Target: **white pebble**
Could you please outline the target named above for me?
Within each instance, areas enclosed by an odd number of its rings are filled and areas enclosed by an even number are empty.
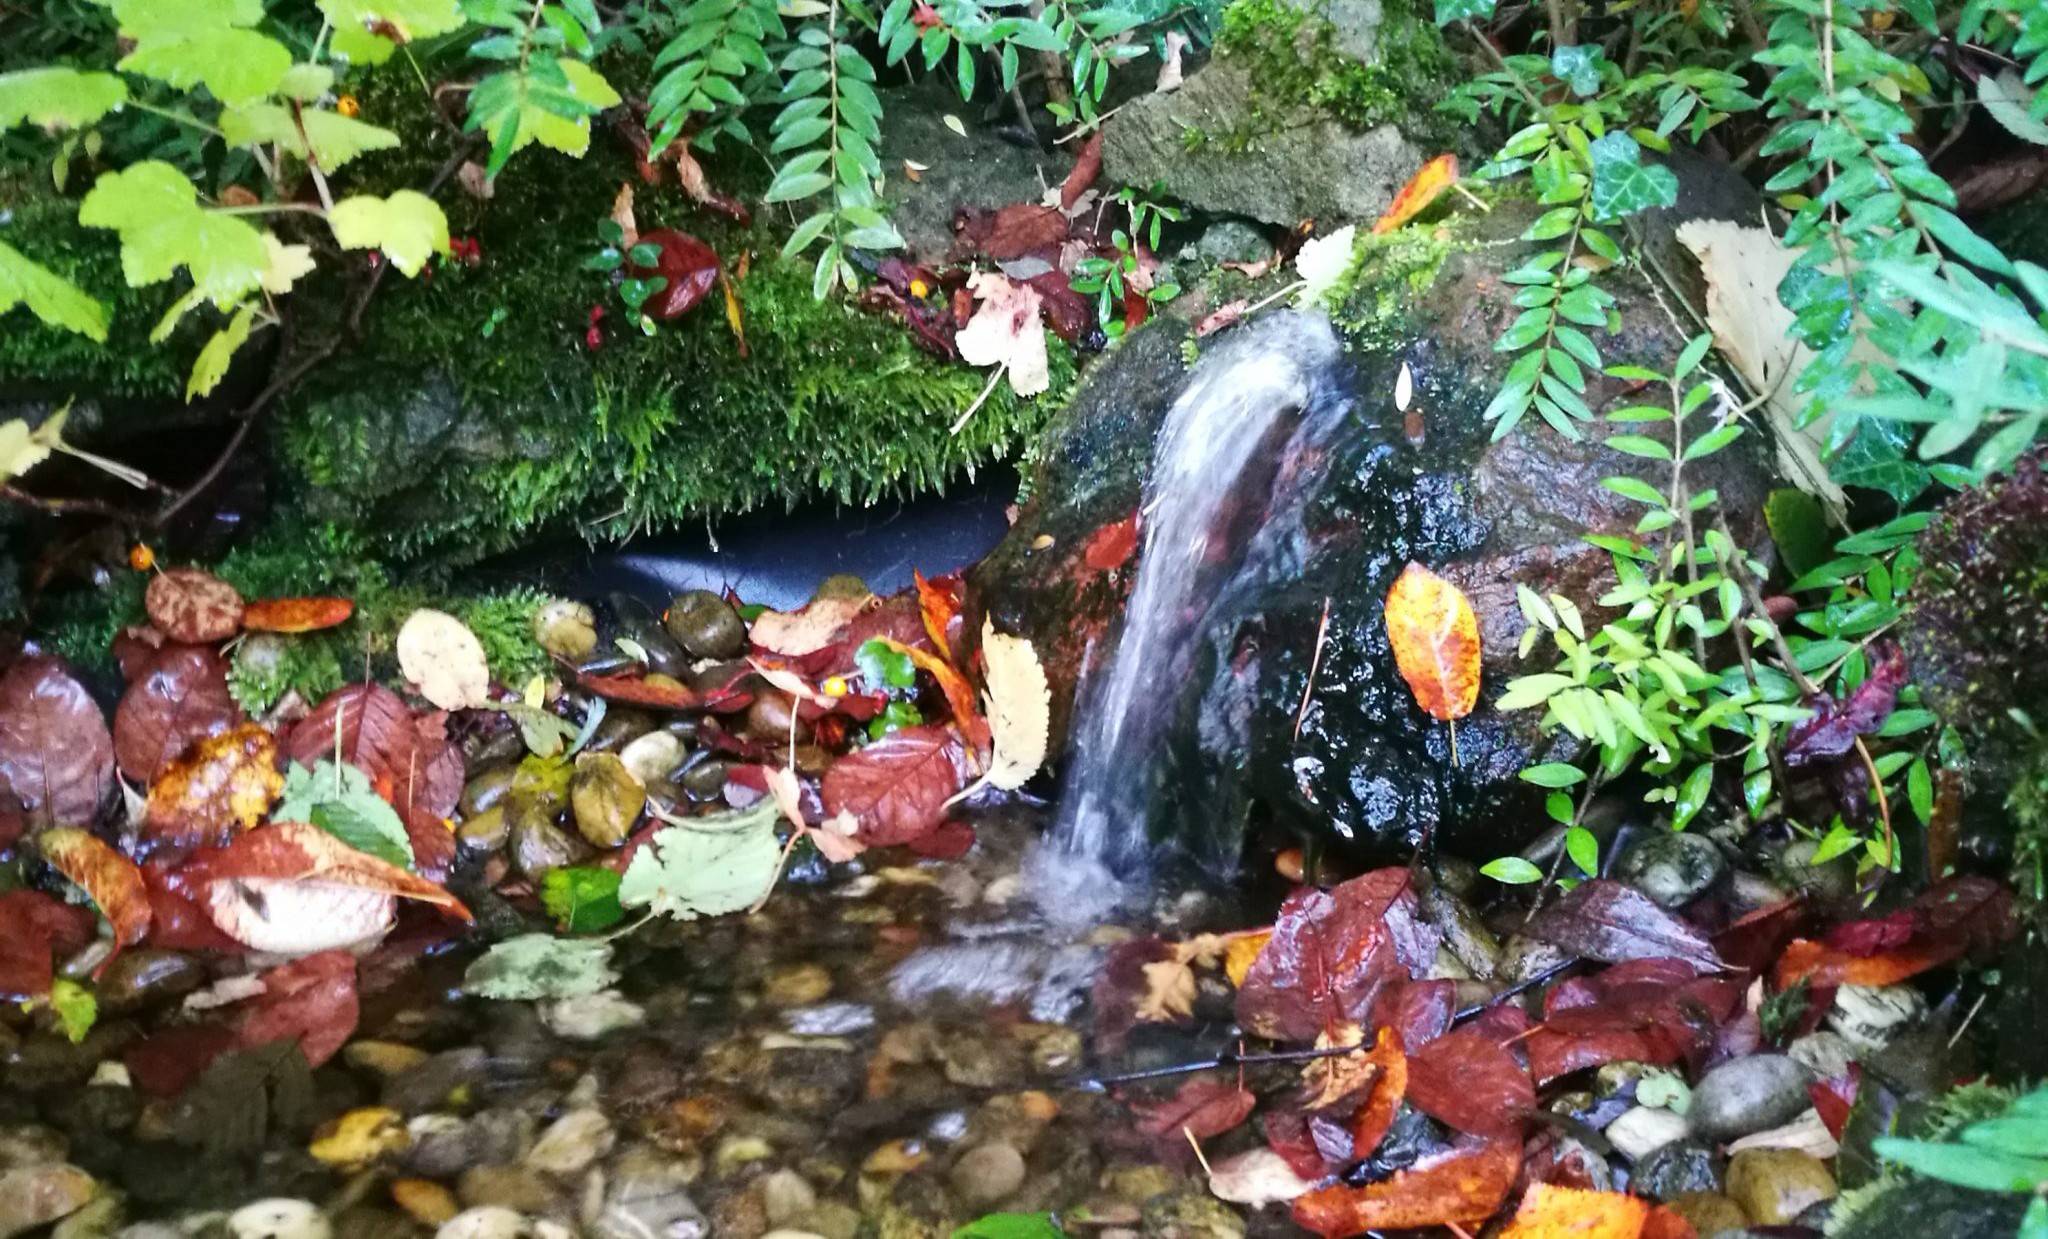
[[[1616,1150],[1632,1161],[1637,1161],[1655,1150],[1687,1136],[1688,1128],[1685,1118],[1663,1108],[1636,1106],[1624,1112],[1605,1128],[1603,1133]]]
[[[235,1211],[227,1220],[227,1227],[234,1239],[330,1239],[331,1229],[327,1220],[316,1205],[302,1200],[275,1198],[253,1203]]]
[[[522,1239],[527,1233],[526,1221],[519,1212],[500,1206],[481,1206],[464,1211],[444,1223],[437,1229],[435,1239]]]

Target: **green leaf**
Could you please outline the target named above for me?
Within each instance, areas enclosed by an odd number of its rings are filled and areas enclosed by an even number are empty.
[[[1553,52],[1551,58],[1551,74],[1570,88],[1573,94],[1581,98],[1587,98],[1598,92],[1601,82],[1599,67],[1602,57],[1599,46],[1595,44],[1559,46]]]
[[[1823,837],[1808,860],[1809,865],[1818,866],[1854,851],[1864,842],[1862,836],[1851,830],[1837,818]]]
[[[1963,1187],[1987,1191],[2029,1192],[2048,1181],[2048,1160],[2010,1156],[1989,1150],[1957,1144],[1941,1144],[1881,1136],[1872,1143],[1873,1150],[1884,1159],[1898,1163],[1918,1173]]]
[[[1633,435],[1613,435],[1603,441],[1606,447],[1634,456],[1665,461],[1671,460],[1671,449],[1663,443],[1645,436]]]
[[[1933,779],[1926,758],[1916,758],[1908,770],[1907,788],[1909,803],[1916,816],[1924,826],[1931,823],[1934,803]]]
[[[4,242],[0,242],[0,316],[23,304],[44,323],[87,336],[97,342],[105,343],[111,315],[109,309],[60,276],[33,262]]]
[[[468,995],[489,999],[527,1001],[575,997],[601,992],[618,979],[611,967],[610,944],[602,939],[562,939],[541,932],[513,937],[497,944],[470,965],[464,975],[462,988]]]
[[[67,978],[59,977],[53,981],[48,1001],[67,1039],[74,1045],[82,1042],[96,1022],[98,1013],[96,997],[90,990]]]
[[[1589,147],[1593,176],[1590,204],[1595,218],[1604,221],[1613,220],[1652,207],[1667,207],[1675,204],[1678,187],[1677,176],[1665,166],[1642,164],[1640,145],[1624,133],[1611,133],[1592,142]]]
[[[1480,873],[1504,884],[1517,885],[1541,881],[1544,872],[1532,863],[1520,857],[1508,856],[1495,859],[1480,868]]]
[[[1659,507],[1664,505],[1666,497],[1646,482],[1631,476],[1617,476],[1602,479],[1602,486],[1615,493],[1629,499]]]
[[[1765,506],[1766,521],[1774,542],[1789,573],[1795,577],[1801,576],[1827,561],[1831,548],[1831,538],[1824,508],[1816,497],[1802,489],[1787,487],[1771,491]]]
[[[281,43],[253,30],[222,26],[163,37],[144,37],[116,68],[156,79],[183,91],[203,84],[222,103],[233,106],[256,101],[274,93],[293,63],[290,51]]]
[[[427,196],[412,190],[398,190],[385,199],[363,194],[336,203],[328,218],[337,242],[345,249],[380,249],[401,272],[414,277],[433,254],[449,252],[449,232],[446,218],[440,206]]]
[[[112,74],[49,66],[0,74],[0,132],[24,123],[48,129],[78,128],[90,125],[126,101],[129,95],[124,81]]]
[[[1692,770],[1680,787],[1673,805],[1674,814],[1672,826],[1673,830],[1683,830],[1702,809],[1711,790],[1713,777],[1713,767],[1711,762],[1703,762]]]
[[[465,19],[457,0],[318,0],[318,7],[333,28],[332,45],[335,51],[354,62],[376,65],[388,60],[401,41],[409,42],[451,32],[461,27]]]
[[[1506,711],[1532,708],[1546,703],[1553,695],[1575,683],[1571,677],[1553,672],[1519,677],[1509,683],[1506,690],[1495,704],[1496,709]]]
[[[549,870],[543,878],[541,895],[544,906],[562,932],[583,933],[601,931],[624,920],[624,914],[618,895],[622,879],[620,875],[608,869],[590,866],[565,866]]]
[[[297,123],[288,107],[272,103],[260,103],[224,110],[219,121],[225,139],[233,145],[276,144],[305,161],[307,157],[306,142],[301,139],[300,124],[311,143],[313,158],[324,173],[336,170],[363,152],[396,148],[401,144],[397,133],[318,108],[301,108]]]
[[[273,821],[303,821],[316,826],[356,849],[408,870],[414,865],[414,855],[403,821],[389,803],[377,795],[369,775],[356,766],[323,758],[310,770],[296,762],[287,767],[284,797],[269,815]]]
[[[1595,836],[1583,827],[1574,826],[1567,829],[1565,837],[1565,846],[1568,856],[1587,877],[1597,877],[1599,873],[1599,843]]]
[[[294,65],[281,79],[277,92],[287,98],[303,103],[310,103],[331,90],[335,79],[334,70],[328,66],[302,63]]]
[[[877,637],[864,643],[855,653],[855,664],[862,676],[873,689],[907,689],[913,687],[916,681],[915,665],[908,654],[895,648]]]
[[[952,1233],[952,1239],[1064,1239],[1066,1233],[1055,1223],[1050,1213],[1000,1213],[985,1216],[958,1228]]]
[[[186,396],[188,403],[196,397],[209,394],[226,375],[234,354],[248,339],[251,332],[255,310],[253,304],[244,304],[234,313],[229,322],[211,337],[196,359],[188,381]]]
[[[192,183],[168,163],[151,159],[101,176],[79,205],[79,222],[85,226],[115,230],[121,236],[123,273],[133,288],[168,280],[181,266],[188,269],[200,294],[225,310],[259,288],[271,258],[260,231],[239,217],[200,209]]]
[[[622,881],[618,896],[623,907],[647,908],[663,915],[683,919],[743,911],[765,896],[775,878],[781,853],[773,830],[779,811],[770,799],[751,809],[695,819],[657,831],[636,853]]]
[[[1585,776],[1583,771],[1569,763],[1553,762],[1530,767],[1521,771],[1519,777],[1524,781],[1546,788],[1563,788],[1575,785],[1583,781]]]
[[[1436,24],[1441,27],[1462,20],[1488,20],[1493,16],[1497,0],[1435,0],[1434,12]]]

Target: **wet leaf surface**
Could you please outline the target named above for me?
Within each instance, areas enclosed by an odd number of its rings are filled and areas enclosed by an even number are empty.
[[[1890,985],[1996,947],[2016,932],[2011,891],[2002,884],[1980,876],[1965,876],[1938,883],[1897,913],[1836,926],[1823,941],[1797,939],[1788,944],[1778,959],[1773,975],[1774,985],[1781,990],[1802,981],[1813,987]]]
[[[1521,1167],[1520,1143],[1510,1140],[1464,1143],[1448,1153],[1397,1172],[1385,1181],[1358,1188],[1340,1184],[1320,1188],[1296,1200],[1291,1213],[1296,1223],[1326,1239],[1338,1239],[1371,1230],[1440,1226],[1452,1223],[1471,1226],[1488,1218],[1501,1206]]]
[[[1905,685],[1908,672],[1904,651],[1896,643],[1886,642],[1873,647],[1868,677],[1844,699],[1825,696],[1805,703],[1815,711],[1813,717],[1793,725],[1785,745],[1784,758],[1788,766],[1797,767],[1848,754],[1858,737],[1878,731],[1895,708],[1899,690]]]
[[[132,782],[147,788],[195,742],[223,733],[242,721],[242,714],[228,687],[226,661],[210,647],[173,645],[157,651],[133,677],[115,712],[112,735],[116,757],[122,774]]]
[[[1297,889],[1282,906],[1272,936],[1248,970],[1236,1001],[1239,1018],[1250,1032],[1275,1039],[1308,1042],[1345,1024],[1362,1024],[1380,990],[1392,980],[1406,980],[1429,965],[1435,950],[1435,931],[1419,920],[1406,869],[1391,868],[1372,872],[1327,892],[1308,888]]]
[[[1704,971],[1725,967],[1713,948],[1698,931],[1632,887],[1606,879],[1591,879],[1554,900],[1528,923],[1527,934],[1585,958],[1614,963],[1640,959],[1665,958],[1681,959]]]
[[[77,829],[53,829],[38,835],[37,846],[43,858],[69,881],[85,891],[113,929],[117,945],[130,947],[141,941],[150,928],[152,913],[147,889],[137,864],[98,838]]]
[[[1527,1071],[1514,1053],[1480,1032],[1460,1029],[1430,1042],[1408,1059],[1407,1099],[1411,1105],[1455,1129],[1479,1136],[1510,1136],[1519,1134],[1528,1112],[1535,1107],[1535,1090]]]
[[[224,640],[239,631],[245,602],[234,588],[212,574],[196,568],[175,568],[162,571],[152,578],[143,597],[152,625],[173,641],[189,644],[205,644]]]
[[[70,905],[36,890],[12,890],[0,893],[0,998],[19,1001],[51,992],[54,957],[67,957],[91,943],[97,930],[94,916],[89,910]]]
[[[1477,616],[1462,591],[1421,565],[1411,562],[1396,580],[1386,600],[1385,617],[1397,666],[1423,710],[1438,720],[1454,720],[1468,715],[1476,703],[1480,686],[1481,650]]]
[[[1395,195],[1393,200],[1372,227],[1372,233],[1378,235],[1393,231],[1410,221],[1434,202],[1459,179],[1459,164],[1455,154],[1443,154],[1429,161],[1408,180]]]
[[[858,825],[858,838],[867,845],[878,847],[906,844],[933,833],[945,819],[947,800],[961,787],[964,750],[957,735],[942,725],[905,727],[838,760],[823,776],[821,790],[825,808],[829,815],[850,814]]]
[[[243,630],[296,634],[328,629],[346,622],[354,613],[354,603],[349,599],[326,597],[290,597],[257,600],[246,604],[241,619]]]
[[[270,732],[255,723],[247,723],[194,744],[187,756],[166,768],[149,790],[144,815],[145,834],[151,845],[189,846],[219,846],[262,821],[285,784],[278,770],[277,746]]]
[[[16,660],[0,677],[0,785],[19,799],[28,826],[91,826],[114,788],[115,755],[113,741],[99,708],[83,686],[58,659],[31,654]]]

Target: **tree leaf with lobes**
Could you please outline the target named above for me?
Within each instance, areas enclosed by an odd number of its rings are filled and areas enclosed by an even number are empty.
[[[114,786],[114,743],[98,706],[61,661],[41,654],[19,657],[0,677],[0,789],[18,798],[30,826],[91,824]]]
[[[1601,878],[1584,882],[1543,909],[1525,927],[1529,935],[1583,957],[1612,963],[1651,958],[1677,958],[1708,972],[1725,967],[1709,943],[1697,931],[1629,885]]]
[[[1481,646],[1477,619],[1469,601],[1460,590],[1422,565],[1411,562],[1396,580],[1385,602],[1385,618],[1397,666],[1424,711],[1443,722],[1467,716],[1476,703],[1480,685]]]
[[[151,925],[151,906],[141,872],[134,862],[95,836],[79,830],[60,828],[42,832],[35,841],[43,859],[72,883],[86,892],[113,929],[117,947],[133,946],[142,940]]]
[[[450,236],[445,214],[434,200],[414,190],[399,190],[384,198],[361,194],[338,201],[327,218],[336,240],[344,249],[381,249],[392,265],[409,277],[416,276],[432,255],[448,253]]]
[[[688,820],[655,832],[634,854],[618,889],[618,900],[623,907],[642,908],[679,920],[742,911],[754,906],[773,886],[782,854],[773,829],[780,813],[772,798],[765,798],[753,808]]]
[[[602,939],[568,939],[537,932],[500,941],[470,965],[464,976],[463,990],[470,995],[489,999],[526,1001],[584,996],[604,990],[618,978],[610,965],[611,945]]]
[[[825,772],[820,785],[826,814],[850,813],[858,825],[858,839],[872,847],[906,844],[931,833],[944,821],[946,801],[962,786],[960,765],[965,753],[957,736],[949,729],[935,724],[902,728],[838,760]]]
[[[1015,283],[999,272],[987,271],[970,276],[969,283],[980,303],[973,318],[956,334],[955,343],[962,361],[972,366],[1005,368],[1014,394],[1023,397],[1039,395],[1051,385],[1039,293],[1027,284]]]
[[[226,661],[210,647],[175,645],[160,649],[133,680],[116,708],[112,733],[115,754],[123,776],[146,788],[197,741],[225,732],[242,722],[242,714],[228,686]]]

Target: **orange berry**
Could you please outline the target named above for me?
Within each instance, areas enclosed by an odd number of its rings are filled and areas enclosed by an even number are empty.
[[[154,550],[144,543],[137,543],[129,550],[129,562],[132,568],[139,572],[147,571],[155,565]]]
[[[337,111],[344,117],[353,118],[357,117],[361,110],[359,102],[353,95],[343,94],[337,99]]]

